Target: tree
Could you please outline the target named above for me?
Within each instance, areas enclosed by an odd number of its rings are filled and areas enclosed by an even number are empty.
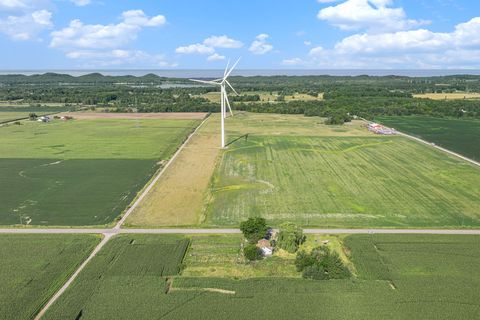
[[[263,238],[266,234],[269,228],[268,227],[265,219],[258,217],[250,218],[246,221],[241,222],[240,228],[246,239],[251,243],[255,243],[259,240]]]
[[[261,259],[262,255],[261,250],[254,244],[247,244],[244,248],[244,255],[247,260],[252,261],[258,260]]]
[[[305,237],[301,228],[293,223],[286,222],[280,225],[280,229],[277,240],[277,245],[278,247],[287,251],[291,253],[295,253],[298,249],[301,244],[305,241]]]
[[[36,113],[30,113],[29,115],[29,119],[32,120],[36,120],[38,116],[37,117]]]
[[[313,249],[310,254],[303,251],[298,252],[295,263],[298,272],[302,272],[302,277],[317,280],[340,279],[347,278],[350,276],[350,272],[346,266],[343,263],[337,252],[332,252],[327,246],[322,246]]]

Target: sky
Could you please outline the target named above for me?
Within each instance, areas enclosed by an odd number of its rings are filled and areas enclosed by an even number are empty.
[[[240,0],[236,1],[208,0],[0,0],[0,69],[8,70],[29,69],[216,69],[224,67],[228,60],[242,57],[241,69],[480,69],[480,1],[466,0]]]

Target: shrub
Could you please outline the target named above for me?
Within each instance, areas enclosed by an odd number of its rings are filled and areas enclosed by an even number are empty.
[[[241,222],[240,227],[241,230],[247,240],[252,243],[255,243],[266,235],[269,228],[268,227],[265,219],[258,217],[250,218],[246,221]]]
[[[257,248],[255,244],[247,244],[244,248],[244,255],[247,260],[252,261],[253,261],[261,259],[262,255],[261,250],[258,248]]]
[[[298,272],[302,272],[302,277],[317,280],[339,279],[348,278],[350,274],[349,270],[344,265],[339,256],[336,252],[332,252],[327,246],[314,248],[309,254],[303,251],[297,253],[295,264]]]
[[[278,235],[277,244],[278,247],[287,251],[291,253],[295,253],[298,249],[301,244],[305,241],[305,236],[304,236],[302,228],[292,223],[288,222],[280,225],[280,230]]]

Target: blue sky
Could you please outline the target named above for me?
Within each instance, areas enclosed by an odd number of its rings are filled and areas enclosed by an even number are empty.
[[[0,0],[0,69],[188,69],[193,68],[210,69],[221,68],[229,58],[242,57],[242,69],[356,69],[451,69],[480,67],[480,2],[463,0],[249,0],[236,1],[204,0],[146,0],[140,1],[112,0]]]

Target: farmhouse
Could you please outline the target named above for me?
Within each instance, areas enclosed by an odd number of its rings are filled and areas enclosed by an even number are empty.
[[[273,253],[273,248],[271,245],[269,240],[265,239],[262,239],[258,241],[256,246],[261,250],[263,255],[266,256],[271,256]]]

